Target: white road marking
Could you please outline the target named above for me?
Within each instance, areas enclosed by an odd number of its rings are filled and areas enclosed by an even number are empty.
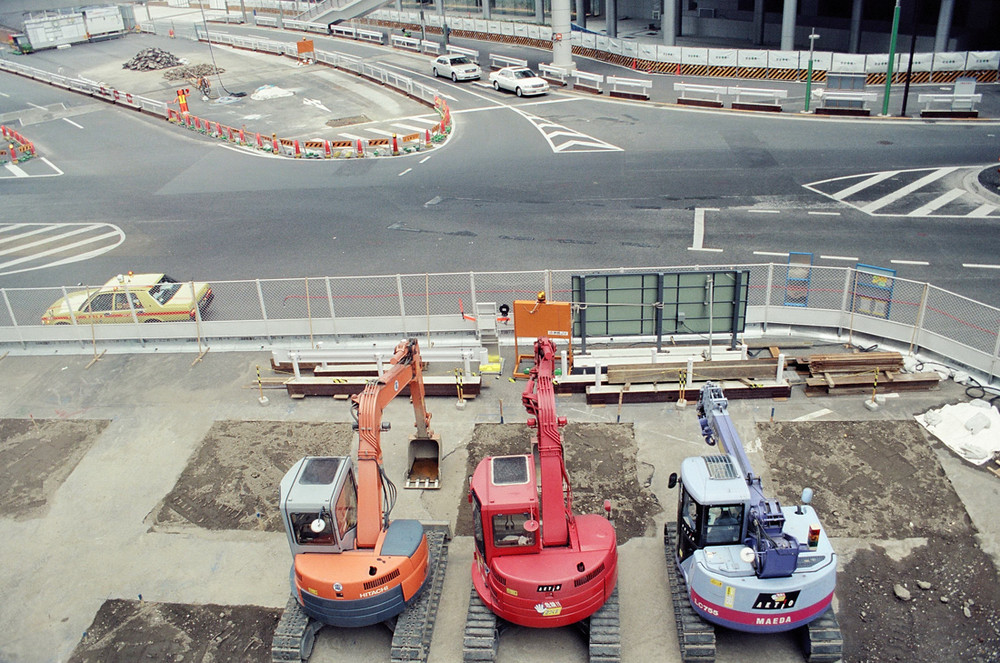
[[[793,419],[790,421],[797,422],[803,422],[813,420],[831,413],[834,411],[824,408],[813,412]]]
[[[431,125],[435,125],[439,124],[440,120],[433,120],[422,117],[414,117],[412,118],[408,118],[408,121],[411,121],[423,123]]]
[[[967,263],[963,263],[962,266],[966,268],[987,269],[1000,269],[1000,264],[985,264]]]
[[[6,237],[0,239],[0,244],[21,240],[28,237],[52,231],[59,226],[52,224],[42,224],[32,230],[15,235]],[[14,224],[3,229],[2,232],[8,232],[18,228],[30,226],[32,224]]]
[[[104,234],[78,241],[72,244],[56,247],[46,251],[19,258],[6,262],[0,264],[0,273],[11,273],[3,271],[9,267],[50,255],[70,250],[84,245],[89,244],[108,238],[118,236],[122,240],[117,243],[119,244],[124,241],[124,237],[120,230],[116,230]],[[80,256],[74,256],[49,265],[60,264],[67,262],[72,262],[80,259]],[[100,252],[103,253],[115,247],[109,247]]]
[[[544,119],[512,106],[507,106],[511,110],[525,118],[535,126],[543,136],[554,153],[604,152],[613,151],[623,151],[621,148],[601,140]],[[558,143],[553,138],[569,138]]]
[[[0,92],[0,96],[7,97],[11,96],[10,95],[6,93]]]
[[[46,110],[48,110],[43,106],[41,106],[30,102],[26,102],[27,104],[28,105],[33,107],[37,109]]]
[[[988,216],[997,209],[995,206],[988,203],[984,203],[979,207],[965,216],[979,218]]]
[[[64,173],[57,167],[53,164],[45,157],[41,157],[41,161],[42,161],[55,171],[57,175],[63,175]]]
[[[93,224],[89,225],[84,225],[58,235],[50,236],[39,240],[18,245],[9,249],[0,250],[0,256],[19,252],[39,246],[62,240],[64,238],[86,233],[101,227],[101,224]],[[20,238],[47,232],[60,226],[44,226],[40,229],[9,238],[3,241],[14,241]]]
[[[346,138],[350,140],[366,140],[363,137],[348,133],[342,133],[338,134],[338,135]]]
[[[383,130],[372,128],[365,128],[364,130],[369,132],[388,137],[395,135],[391,132],[388,132]]]
[[[835,260],[846,261],[857,262],[860,260],[856,257],[837,256],[829,255],[821,255],[820,257],[823,259]]]
[[[899,260],[891,259],[890,262],[892,264],[913,265],[920,266],[927,266],[931,263],[925,261],[903,260]]]
[[[688,250],[696,251],[715,252],[722,252],[722,248],[708,248],[703,246],[705,223],[705,211],[719,211],[718,208],[695,208],[693,239],[692,246],[688,247]]]
[[[808,215],[825,216],[840,216],[840,212],[834,212],[812,211],[807,212]]]
[[[958,167],[939,168],[938,169],[919,179],[894,191],[879,199],[869,203],[860,208],[864,212],[870,213],[888,205],[921,188],[955,171]]]
[[[73,121],[67,118],[62,118],[63,120],[72,125],[80,129],[83,129],[84,127]]]
[[[421,128],[401,123],[395,123],[390,126],[398,127],[412,132],[423,133],[425,130]]]
[[[944,193],[933,200],[922,206],[908,213],[908,216],[923,216],[935,211],[946,205],[950,202],[960,197],[966,193],[963,189],[954,188]]]
[[[421,164],[427,161],[433,157],[429,156],[426,156],[426,157],[419,161],[418,163]]]
[[[408,168],[397,175],[399,177],[403,176],[412,171],[412,168]]]
[[[758,251],[754,251],[753,255],[767,256],[778,257],[782,257],[787,258],[789,254],[786,252],[778,252]]]
[[[29,177],[28,173],[23,170],[16,165],[12,163],[8,163],[3,166],[15,176],[20,178],[23,177]]]
[[[779,214],[780,212],[779,210],[763,209],[749,209],[745,211],[749,213],[768,214]]]
[[[877,173],[864,180],[835,193],[830,196],[833,198],[842,201],[855,193],[894,176],[902,171],[884,171],[886,172]]]
[[[328,113],[332,111],[323,104],[317,99],[303,98],[303,105],[310,105]]]

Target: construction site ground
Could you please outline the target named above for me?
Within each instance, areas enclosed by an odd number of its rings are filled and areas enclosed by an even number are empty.
[[[290,399],[283,389],[257,390],[256,366],[269,376],[269,353],[208,353],[200,363],[190,354],[105,355],[91,366],[89,356],[4,357],[0,365],[0,553],[5,561],[0,577],[0,661],[15,663],[62,661],[267,661],[273,629],[287,598],[290,554],[277,514],[278,481],[294,460],[305,454],[343,454],[357,447],[346,400],[327,398]],[[996,661],[1000,656],[1000,586],[996,572],[1000,551],[1000,477],[965,462],[924,433],[911,417],[932,408],[968,399],[963,387],[949,381],[933,391],[906,392],[870,412],[862,396],[806,397],[798,386],[789,400],[733,400],[730,409],[768,493],[792,505],[806,484],[816,490],[815,504],[840,556],[837,598],[847,661]],[[581,394],[557,399],[558,414],[571,422],[563,431],[577,511],[600,512],[604,497],[612,500],[619,531],[621,624],[623,661],[679,661],[662,546],[662,524],[675,517],[676,491],[667,488],[668,477],[686,456],[709,453],[700,436],[693,403],[680,410],[671,403],[587,407]],[[488,376],[482,394],[459,410],[456,396],[429,399],[433,427],[442,439],[442,489],[435,491],[402,490],[393,516],[448,521],[455,533],[429,660],[460,660],[472,555],[466,485],[480,454],[527,452],[530,436],[519,394],[524,382]],[[499,661],[585,661],[586,644],[575,629],[536,631],[510,627],[501,637]],[[312,661],[388,660],[390,635],[384,627],[321,632]],[[718,661],[800,662],[797,643],[791,635],[765,637],[720,631]],[[383,435],[386,472],[401,487],[413,414],[405,399],[396,399],[385,412],[393,428]],[[896,597],[896,584],[910,592],[908,602]]]

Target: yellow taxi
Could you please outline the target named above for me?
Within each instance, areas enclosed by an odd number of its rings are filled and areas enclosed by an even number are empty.
[[[196,316],[195,301],[202,316],[214,297],[210,284],[194,282],[194,294],[190,282],[180,282],[164,274],[130,274],[118,275],[96,290],[75,291],[58,300],[47,309],[41,320],[43,324],[72,324],[74,320],[77,324],[186,321],[194,320]]]

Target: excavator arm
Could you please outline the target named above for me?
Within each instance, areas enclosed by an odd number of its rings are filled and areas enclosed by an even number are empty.
[[[429,438],[434,435],[430,428],[431,414],[426,410],[419,347],[415,338],[399,342],[390,361],[390,368],[380,377],[368,383],[363,392],[352,397],[352,406],[356,409],[359,438],[358,461],[358,519],[356,543],[358,548],[374,548],[380,533],[387,525],[388,516],[396,490],[383,472],[380,434],[383,429],[382,414],[385,407],[408,385],[415,415],[415,425],[420,438]],[[383,493],[387,493],[387,503],[383,503]]]

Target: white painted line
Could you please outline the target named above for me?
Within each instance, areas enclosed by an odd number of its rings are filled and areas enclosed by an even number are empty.
[[[0,270],[6,269],[7,267],[42,258],[57,253],[68,251],[84,245],[96,242],[112,237],[121,237],[121,232],[113,231],[104,234],[86,239],[64,246],[59,246],[49,250],[15,259],[4,263],[0,263]]]
[[[408,168],[397,175],[399,177],[403,176],[412,171],[412,168]]]
[[[720,253],[724,250],[720,248],[712,248],[702,247],[698,248],[692,247],[688,247],[688,250],[695,251],[709,252],[713,252]]]
[[[966,216],[970,217],[981,218],[989,216],[992,212],[996,211],[996,207],[987,203],[984,203],[979,207],[975,210],[966,215]]]
[[[19,167],[12,163],[8,163],[3,166],[16,177],[28,177],[27,173]]]
[[[83,225],[58,235],[51,236],[31,242],[20,244],[8,249],[0,250],[0,255],[4,255],[19,252],[45,244],[49,244],[53,242],[59,241],[67,237],[73,236],[93,231],[101,227],[100,223],[99,224]],[[57,225],[55,226],[45,226],[38,230],[34,231],[10,238],[4,241],[12,241],[27,236],[62,228],[66,227]]]
[[[0,233],[10,232],[18,228],[24,227],[32,224],[18,223],[13,224],[0,224]]]
[[[5,237],[0,240],[0,244],[9,242],[22,240],[27,237],[49,232],[58,227],[63,227],[58,224],[41,224],[33,230],[32,230],[12,236]],[[6,232],[13,228],[22,227],[28,224],[15,224],[10,227],[3,230]]]
[[[365,138],[353,134],[345,133],[343,133],[337,134],[350,140],[365,140]]]
[[[840,216],[840,212],[834,212],[812,211],[807,212],[808,215],[825,216]]]
[[[1000,265],[996,264],[983,264],[967,263],[963,263],[962,266],[966,268],[989,269],[1000,269]]]
[[[959,167],[947,167],[938,169],[921,178],[907,185],[902,187],[879,199],[869,203],[861,207],[861,211],[870,213],[888,205],[921,188],[957,170]]]
[[[693,240],[690,250],[700,250],[703,244],[704,236],[705,209],[701,208],[696,208],[694,217]]]
[[[6,93],[0,92],[0,96],[7,97],[11,96],[10,95]]]
[[[383,130],[372,128],[366,128],[365,131],[388,137],[394,136],[393,132],[388,132]]]
[[[421,164],[427,161],[432,158],[431,156],[427,156],[418,162],[420,164]]]
[[[401,123],[395,123],[390,126],[398,127],[412,132],[423,133],[424,129]]]
[[[41,106],[30,102],[26,102],[27,104],[28,105],[33,107],[37,109],[46,110],[48,110],[43,106]]]
[[[781,210],[761,209],[748,209],[747,211],[748,213],[771,214],[779,214]]]
[[[64,173],[57,167],[53,164],[45,157],[41,157],[41,161],[45,163],[56,172],[57,175],[63,175]]]
[[[67,118],[62,118],[63,120],[72,125],[80,129],[83,129],[84,127]]]
[[[890,260],[890,264],[912,265],[921,266],[927,266],[931,263],[925,261],[903,260]]]
[[[901,171],[884,171],[886,172],[877,173],[857,183],[831,195],[830,197],[841,201],[857,192],[874,185],[899,173]]]
[[[824,259],[845,261],[858,262],[859,259],[856,257],[836,256],[830,255],[821,255],[820,258]]]
[[[796,422],[800,422],[809,421],[832,413],[832,410],[825,408],[818,410],[813,412],[793,419],[790,421]]]
[[[408,118],[408,122],[409,121],[417,122],[432,125],[436,125],[440,123],[440,120],[433,120],[421,117],[414,117],[412,118]]]
[[[933,200],[913,211],[909,212],[907,216],[924,216],[939,209],[954,200],[965,194],[965,190],[955,188],[942,194]]]
[[[766,256],[781,257],[787,258],[789,254],[786,252],[778,252],[758,251],[754,251],[753,254],[754,255]]]

